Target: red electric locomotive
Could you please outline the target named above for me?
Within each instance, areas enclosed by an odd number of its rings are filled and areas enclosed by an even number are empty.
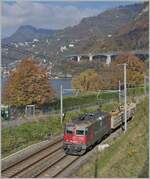
[[[70,154],[81,155],[83,154],[91,147],[96,143],[101,141],[103,137],[111,133],[111,116],[109,113],[101,112],[95,112],[97,113],[92,113],[86,114],[82,116],[76,120],[72,121],[72,122],[65,125],[64,134],[64,142],[63,147],[66,154]]]
[[[124,108],[120,107],[120,109],[110,113],[103,112],[99,112],[86,114],[75,120],[65,125],[64,134],[64,142],[63,147],[66,154],[72,154],[81,155],[84,153],[95,144],[100,142],[105,136],[110,134],[111,132],[112,131],[124,124],[124,119],[125,121],[124,114]],[[136,110],[136,103],[132,103],[127,106],[127,120],[131,119],[133,116]]]

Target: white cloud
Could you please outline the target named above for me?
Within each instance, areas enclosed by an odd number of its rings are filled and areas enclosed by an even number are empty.
[[[84,8],[79,8],[75,6],[71,5],[66,6],[62,7],[62,6],[55,5],[51,2],[52,3],[41,3],[29,1],[19,0],[17,0],[16,3],[12,3],[12,4],[4,2],[2,4],[2,33],[5,32],[5,34],[9,34],[13,32],[21,25],[32,25],[36,27],[52,29],[58,29],[66,27],[75,25],[80,22],[80,20],[84,17],[86,17],[96,15],[100,13],[100,10],[96,9]]]

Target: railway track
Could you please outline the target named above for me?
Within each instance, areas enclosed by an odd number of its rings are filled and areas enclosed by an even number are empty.
[[[46,168],[48,169],[41,171],[43,172],[39,172],[40,174],[35,176],[34,174],[34,177],[43,178],[57,178],[55,177],[61,178],[68,177],[74,172],[76,172],[76,170],[90,158],[97,152],[97,147],[99,146],[95,146],[93,150],[91,150],[84,155],[82,156],[74,156],[66,155],[60,160],[55,163],[53,164],[55,165],[49,165],[51,166]],[[122,131],[121,127],[120,129],[119,127],[118,130],[114,131],[111,135],[104,139],[103,140],[101,143],[102,144],[109,142],[115,139]]]
[[[62,178],[66,178],[67,177],[71,178],[72,174],[77,172],[80,166],[83,165],[88,162],[91,158],[95,157],[96,154],[97,156],[98,149],[98,145],[96,145],[93,149],[87,152],[86,154],[75,159],[75,162],[73,162],[69,165],[66,167],[62,168],[61,172],[58,172],[54,177]],[[101,141],[100,144],[105,144],[114,140],[122,133],[122,129],[120,128],[119,128],[110,135],[106,138]],[[41,175],[39,176],[45,178],[47,176]],[[48,175],[48,172],[47,173]]]
[[[34,166],[42,161],[48,159],[46,158],[54,154],[58,151],[62,149],[63,142],[62,140],[62,136],[55,141],[51,142],[40,149],[33,153],[32,152],[26,156],[25,156],[22,158],[12,162],[10,159],[10,162],[7,164],[5,164],[2,160],[2,166],[1,173],[2,177],[5,177],[10,178],[15,177],[19,175],[20,177],[21,173],[30,170],[28,169]]]
[[[60,177],[64,177],[69,176],[71,171],[72,171],[93,155],[94,153],[97,149],[97,147],[90,151],[86,154],[82,156],[76,156],[66,155],[64,152],[62,147],[63,143],[62,137],[57,140],[52,142],[51,142],[43,148],[29,155],[21,160],[15,161],[15,162],[8,165],[3,166],[3,161],[2,164],[2,177],[13,178],[11,177],[20,178],[42,178],[49,177],[47,178]],[[122,132],[121,128],[119,128],[115,131],[109,136],[100,143],[105,143],[115,138]]]
[[[35,153],[20,161],[13,164],[7,168],[2,169],[2,177],[13,178],[11,177],[20,178],[28,178],[28,177],[32,178],[44,176],[44,177],[48,176],[49,177],[56,177],[61,171],[66,169],[69,165],[76,161],[79,157],[77,156],[70,156],[65,154],[62,148],[63,140],[62,142],[62,139],[58,141]]]

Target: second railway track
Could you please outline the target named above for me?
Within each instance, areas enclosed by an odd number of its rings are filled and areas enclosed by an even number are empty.
[[[15,177],[19,175],[23,172],[28,171],[31,166],[33,167],[35,165],[41,161],[52,155],[61,149],[63,144],[62,138],[60,138],[55,141],[50,143],[41,149],[36,151],[36,152],[29,154],[21,159],[17,161],[8,163],[7,165],[3,165],[3,160],[2,163],[2,168],[1,172],[2,177],[5,177],[10,178]]]

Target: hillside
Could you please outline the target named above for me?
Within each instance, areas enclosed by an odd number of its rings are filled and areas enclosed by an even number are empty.
[[[95,177],[96,167],[96,157],[98,158],[97,167],[97,178],[148,178],[149,173],[148,172],[149,165],[148,162],[148,107],[148,99],[146,99],[140,103],[137,107],[137,111],[133,120],[128,125],[128,129],[126,134],[122,134],[115,140],[111,142],[110,143],[110,147],[109,147],[103,151],[94,156],[81,167],[80,168],[77,173],[70,177],[83,178],[93,178]]]
[[[124,25],[119,31],[117,37],[117,43],[118,47],[120,45],[124,47],[124,48],[139,49],[148,49],[148,45],[149,43],[148,38],[149,20],[149,8],[148,4],[138,15],[134,20],[133,22],[129,23],[126,27],[125,29]],[[125,41],[126,39],[126,43],[125,45]],[[126,45],[127,44],[129,45]]]
[[[20,26],[16,31],[16,32],[9,37],[2,39],[2,43],[8,43],[23,42],[30,42],[34,40],[35,39],[41,39],[45,37],[49,37],[50,36],[56,32],[56,30],[51,30],[39,28],[39,29],[34,27],[30,25],[22,25],[24,26]]]
[[[127,49],[125,50],[140,49],[148,49],[149,42],[148,38],[149,30],[149,6],[148,4],[144,4],[143,8],[139,14],[130,22],[127,23],[119,28],[118,29],[115,33],[112,34],[111,38],[104,39],[103,41],[99,39],[97,40],[94,39],[83,47],[83,50],[96,52],[97,51],[100,49],[103,51],[116,50],[122,50]]]
[[[83,18],[79,24],[75,26],[66,28],[62,30],[54,31],[43,30],[34,28],[29,26],[23,30],[19,30],[14,34],[10,37],[12,41],[17,39],[18,42],[10,45],[12,46],[3,46],[2,42],[2,64],[6,65],[7,64],[18,59],[19,59],[27,54],[26,51],[29,51],[32,55],[37,57],[41,59],[45,58],[49,61],[55,62],[57,64],[68,55],[78,53],[90,52],[116,50],[122,49],[147,48],[148,44],[148,37],[147,39],[148,31],[148,11],[142,11],[145,7],[145,3],[139,3],[106,10],[98,15],[93,17]],[[20,43],[20,40],[30,40],[31,36],[33,41],[34,37],[39,40],[38,42]]]
[[[142,4],[135,4],[137,5],[132,5],[121,7],[116,8],[107,10],[105,12],[101,13],[97,16],[85,18],[81,20],[81,22],[77,25],[71,28],[67,28],[62,31],[61,34],[62,36],[67,37],[79,39],[86,39],[90,37],[88,36],[96,36],[100,38],[104,38],[108,36],[107,35],[114,32],[120,27],[128,22],[131,22],[137,15],[141,10],[142,8]]]

